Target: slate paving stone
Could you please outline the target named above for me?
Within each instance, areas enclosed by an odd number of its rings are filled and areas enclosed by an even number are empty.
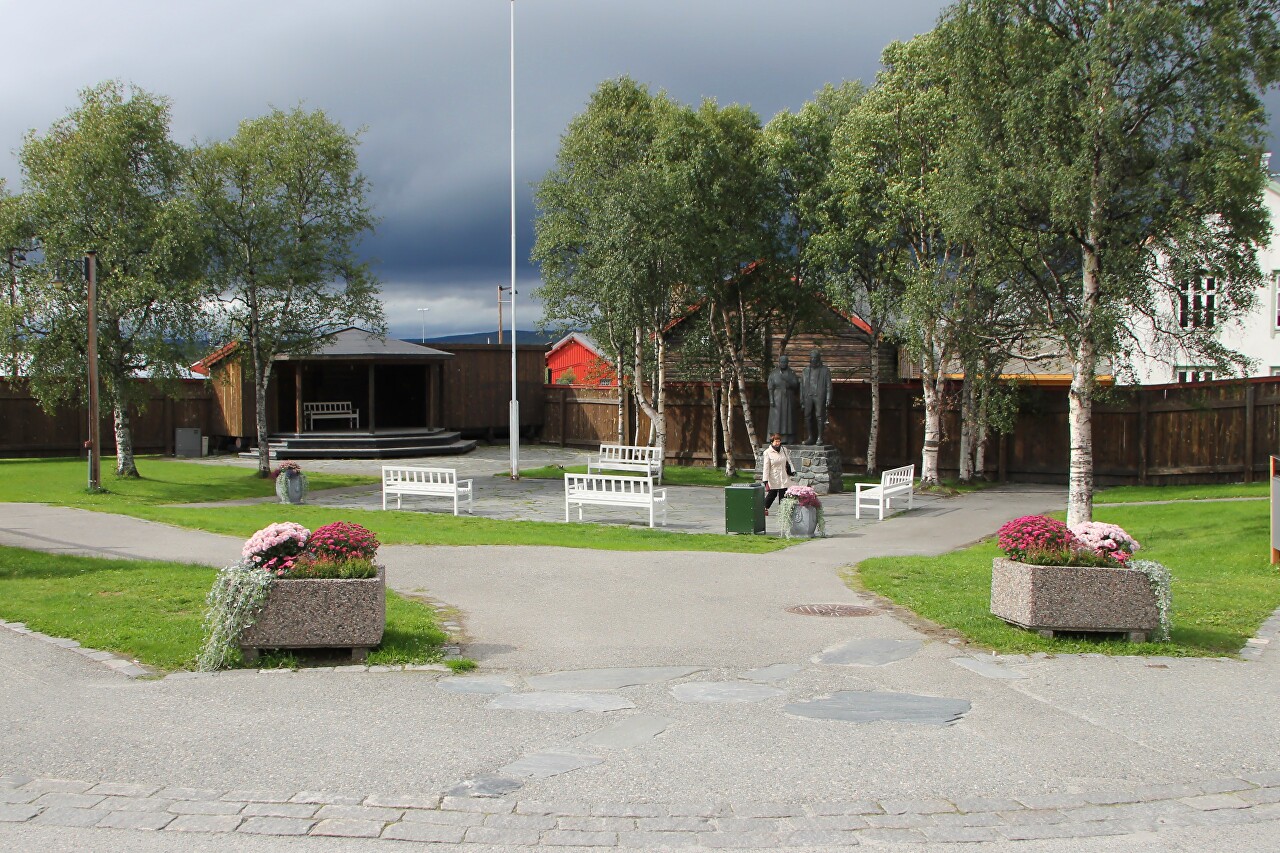
[[[954,664],[987,678],[1007,680],[1016,680],[1027,679],[1027,675],[987,659],[963,658],[952,658]]]
[[[515,779],[492,776],[486,776],[465,780],[447,791],[446,798],[485,798],[500,797],[517,790],[523,786],[523,782]]]
[[[426,810],[406,810],[403,816],[402,821],[432,823],[444,825],[462,826],[481,825],[487,817],[484,813],[474,812]]]
[[[543,779],[603,763],[602,759],[594,756],[583,754],[548,752],[542,752],[524,756],[512,763],[500,768],[498,772],[507,776]]]
[[[83,793],[93,787],[92,783],[74,780],[42,778],[32,780],[21,786],[21,790],[34,793],[38,795],[46,793]]]
[[[40,809],[24,804],[0,804],[0,822],[24,822],[30,819],[39,813]]]
[[[802,670],[801,665],[780,663],[756,669],[750,670],[741,674],[740,678],[749,681],[772,683],[790,678]]]
[[[246,817],[255,816],[268,817],[313,818],[320,807],[313,804],[289,803],[247,803],[240,814]]]
[[[948,725],[957,721],[970,710],[971,704],[965,700],[886,692],[840,691],[829,696],[805,702],[784,705],[784,712],[795,716],[851,722],[904,722],[933,725]]]
[[[85,793],[105,796],[118,796],[146,798],[160,790],[159,786],[123,783],[104,782],[95,785]]]
[[[755,703],[786,695],[785,691],[768,685],[745,682],[692,682],[674,685],[670,690],[677,700],[687,703]]]
[[[610,832],[593,832],[569,830],[553,830],[544,834],[541,839],[541,844],[549,846],[598,847],[612,847],[617,845],[618,837],[616,833]]]
[[[382,833],[384,826],[382,822],[362,820],[338,819],[328,819],[319,821],[310,831],[309,835],[356,838],[377,838]]]
[[[16,788],[27,784],[33,781],[33,777],[16,774],[7,774],[0,777],[0,788]]]
[[[252,817],[247,819],[235,830],[240,833],[275,836],[298,836],[307,835],[315,821],[307,819],[272,817]]]
[[[44,795],[37,791],[29,791],[18,788],[13,789],[0,789],[0,804],[22,804],[29,803]]]
[[[875,638],[849,640],[842,644],[828,648],[812,658],[813,663],[848,666],[880,666],[910,657],[923,646],[921,640],[899,640]]]
[[[88,809],[97,806],[104,798],[103,796],[87,794],[53,793],[49,793],[41,796],[31,804],[42,808],[59,807],[68,807]]]
[[[191,815],[195,814],[204,815],[229,815],[238,814],[243,807],[241,803],[223,801],[177,800],[170,804],[168,811],[176,814]]]
[[[538,846],[540,833],[535,830],[494,828],[485,826],[474,826],[466,829],[464,836],[464,841],[470,843],[510,846]]]
[[[164,831],[214,833],[234,831],[243,819],[237,815],[184,815],[178,817],[166,826]]]
[[[701,667],[655,667],[621,667],[554,672],[525,678],[527,684],[537,690],[610,690],[669,681],[703,671]]]
[[[39,815],[32,819],[32,823],[71,827],[92,827],[109,813],[103,810],[68,807],[53,807],[44,810]]]
[[[385,839],[421,842],[437,842],[455,844],[459,843],[463,840],[467,827],[414,822],[400,822],[385,826],[380,837]]]
[[[326,791],[302,791],[290,798],[290,802],[299,803],[325,805],[358,805],[363,801],[364,797]]]
[[[573,713],[585,711],[598,713],[610,711],[634,708],[634,703],[621,697],[586,694],[546,692],[538,693],[509,694],[496,697],[486,707],[492,709],[537,711],[555,713]]]
[[[125,797],[111,796],[105,798],[98,807],[104,809],[115,811],[146,812],[167,812],[169,807],[174,801],[149,797]]]
[[[109,828],[154,831],[160,830],[176,819],[175,815],[159,812],[142,812],[114,811],[109,813],[95,825],[99,828]]]
[[[440,803],[440,796],[436,795],[429,796],[413,795],[382,795],[374,794],[365,798],[363,802],[364,806],[405,809],[437,809]]]
[[[664,717],[652,715],[635,715],[594,732],[576,738],[574,742],[591,748],[622,749],[632,748],[648,742],[667,729],[673,721]]]
[[[474,677],[455,677],[439,679],[436,684],[439,688],[454,693],[487,695],[495,695],[511,693],[514,689],[514,685],[509,681],[495,676],[476,676]]]

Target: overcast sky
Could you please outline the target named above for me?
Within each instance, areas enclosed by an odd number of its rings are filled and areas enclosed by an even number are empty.
[[[162,0],[53,0],[8,3],[0,65],[8,85],[0,110],[0,175],[16,190],[20,178],[15,153],[28,129],[43,130],[74,107],[81,88],[115,77],[173,99],[173,137],[183,142],[225,139],[244,118],[259,116],[273,106],[320,108],[350,129],[364,128],[359,155],[381,223],[362,251],[375,260],[391,332],[400,337],[419,336],[424,307],[427,337],[497,328],[496,287],[509,281],[509,0],[264,0],[187,3]],[[874,78],[883,46],[931,29],[945,2],[934,0],[518,0],[516,6],[518,324],[530,329],[539,317],[536,268],[528,263],[534,216],[530,185],[551,169],[562,131],[600,81],[626,74],[691,105],[704,99],[751,105],[764,121],[783,110],[796,111],[823,83]],[[1271,93],[1272,139],[1279,137],[1280,98]]]

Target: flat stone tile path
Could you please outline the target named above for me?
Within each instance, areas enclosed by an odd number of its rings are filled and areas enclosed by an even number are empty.
[[[0,823],[230,835],[331,836],[456,845],[560,846],[654,848],[682,846],[774,849],[794,847],[827,849],[876,843],[979,842],[1061,838],[1081,839],[1149,832],[1181,827],[1218,827],[1280,821],[1280,771],[1187,784],[1155,786],[1129,795],[1112,792],[996,798],[899,798],[812,802],[633,801],[591,804],[520,799],[502,779],[477,779],[460,788],[462,795],[360,794],[332,791],[263,792],[204,790],[11,775],[0,776]],[[535,776],[586,758],[568,753],[542,753],[521,759],[503,770]]]
[[[971,704],[966,700],[889,692],[839,691],[827,697],[786,705],[784,711],[792,715],[817,719],[862,723],[889,721],[941,725],[948,725],[957,721],[970,710]]]

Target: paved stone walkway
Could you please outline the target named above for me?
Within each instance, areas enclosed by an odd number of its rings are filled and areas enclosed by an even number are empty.
[[[841,849],[861,844],[907,849],[1023,849],[1039,851],[1182,849],[1274,850],[1280,843],[1280,657],[1272,647],[1280,618],[1270,620],[1248,661],[1058,655],[992,656],[907,625],[838,582],[839,568],[874,554],[941,553],[987,533],[1008,517],[1061,505],[1054,490],[998,489],[946,501],[769,555],[612,553],[552,548],[385,548],[391,586],[451,606],[467,653],[482,662],[479,675],[455,677],[437,667],[348,667],[124,678],[84,651],[0,629],[0,849],[186,850],[419,849],[422,843],[474,850],[535,848]],[[55,508],[0,505],[0,541],[57,551],[223,562],[239,541],[132,520]],[[859,604],[873,612],[862,618],[799,617],[786,608],[801,603]]]

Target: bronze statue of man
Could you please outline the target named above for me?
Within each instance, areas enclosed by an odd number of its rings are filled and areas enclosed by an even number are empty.
[[[769,375],[767,385],[770,403],[767,434],[780,434],[784,444],[794,443],[796,431],[794,413],[796,396],[800,386],[799,376],[789,367],[789,358],[784,355],[779,358],[777,368]]]
[[[824,428],[827,422],[827,411],[831,402],[833,389],[830,369],[823,364],[819,351],[815,350],[811,353],[809,365],[804,368],[801,381],[802,406],[806,432],[805,445],[822,445]]]

